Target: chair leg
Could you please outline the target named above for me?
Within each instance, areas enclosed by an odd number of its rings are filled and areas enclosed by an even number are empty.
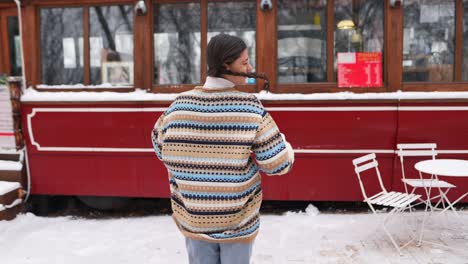
[[[401,257],[403,254],[401,250],[407,246],[415,240],[414,236],[413,238],[414,233],[411,229],[411,226],[409,226],[409,231],[411,232],[410,239],[410,240],[401,246],[398,246],[398,245],[393,237],[387,228],[387,223],[391,218],[394,214],[401,213],[408,209],[411,213],[412,208],[411,204],[401,208],[396,207],[390,212],[387,215],[382,222],[382,226],[384,231],[387,235],[391,241],[393,245],[397,250],[399,253]]]
[[[425,191],[426,195],[426,206],[429,205],[431,212],[435,209],[432,207],[430,193],[431,193],[432,183],[431,186],[428,186],[429,188],[430,189],[426,188],[426,187],[424,183],[424,179],[422,175],[422,172],[419,171],[419,176],[422,182],[424,191]]]
[[[442,202],[442,205],[445,210],[445,202],[443,198],[448,192],[451,189],[447,188],[445,194],[442,189],[442,188],[439,187],[438,190],[439,188],[439,194],[441,197],[439,200],[438,204],[437,202],[436,209],[437,207],[437,206],[439,203],[440,202]]]
[[[442,192],[439,187],[439,195],[432,198],[434,199],[439,198],[439,200],[437,202],[434,206],[434,208],[438,208],[440,203],[441,205],[442,203],[442,208],[445,209],[446,207],[445,202],[442,196]]]
[[[426,203],[425,212],[424,210],[424,215],[421,228],[420,235],[418,243],[418,246],[421,246],[422,241],[423,237],[424,229],[427,216],[428,203]]]
[[[408,206],[409,211],[412,212],[416,209],[412,208],[416,206],[424,203],[425,205],[427,202],[427,200],[425,200],[420,197],[419,199],[418,197],[418,201],[420,201],[412,206]],[[413,188],[410,194],[414,194],[417,189],[417,187],[413,187]]]
[[[385,217],[382,222],[382,227],[384,231],[391,241],[394,247],[396,248],[400,255],[401,256],[403,255],[401,250],[400,248],[386,227],[386,223],[390,218],[397,210],[397,208],[394,208],[393,210],[388,213]]]
[[[445,197],[447,201],[448,205],[448,207],[444,209],[444,210],[440,212],[442,214],[443,213],[450,208],[451,209],[453,210],[458,217],[460,217],[459,214],[458,214],[453,206],[459,202],[461,200],[468,195],[468,192],[464,194],[458,198],[458,199],[451,203],[450,202],[446,197],[445,195]]]
[[[459,215],[455,208],[452,206],[456,204],[457,203],[451,203],[449,199],[447,198],[447,194],[450,189],[445,190],[447,191],[441,193],[441,200],[445,201],[443,203],[443,204],[447,203],[447,206],[444,206],[444,208],[441,213],[444,212],[450,208],[455,214],[456,215],[459,217]]]

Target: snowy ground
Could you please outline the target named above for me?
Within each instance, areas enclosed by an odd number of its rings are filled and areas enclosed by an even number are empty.
[[[381,230],[376,229],[377,217],[367,213],[356,214],[352,213],[330,214],[318,213],[314,206],[309,206],[304,214],[289,212],[282,215],[263,215],[260,233],[254,245],[253,264],[272,263],[432,263],[468,264],[468,211],[462,211],[459,218],[450,213],[446,216],[432,217],[429,222],[429,230],[425,239],[457,248],[453,250],[440,246],[425,243],[420,248],[413,244],[403,251],[404,255],[400,257]],[[39,217],[29,213],[21,216],[10,222],[0,221],[0,262],[7,264],[83,264],[118,264],[122,263],[141,264],[169,264],[187,263],[183,237],[179,234],[170,216],[157,216],[113,219],[87,219],[72,217],[55,217],[51,218]],[[408,238],[401,227],[406,223],[413,223],[414,214],[403,216],[393,223],[390,229],[401,239]],[[422,216],[422,212],[417,212],[418,220]]]

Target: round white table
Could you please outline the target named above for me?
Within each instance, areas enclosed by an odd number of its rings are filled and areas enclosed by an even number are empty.
[[[431,160],[427,160],[421,161],[415,164],[416,171],[417,170],[428,174],[432,174],[440,176],[461,177],[468,177],[468,160],[448,159],[435,159]]]
[[[422,179],[421,172],[432,175],[454,177],[468,177],[468,160],[450,159],[434,159],[430,160],[426,160],[415,163],[415,169],[420,172],[420,176]],[[450,208],[458,215],[454,207],[458,202],[468,195],[468,191],[453,202],[449,201],[446,196],[446,193],[441,193],[448,204],[448,206],[442,210],[442,214]],[[422,225],[420,238],[418,243],[421,244],[422,240],[427,210],[427,205],[426,207],[424,218]],[[429,189],[431,188],[429,185]],[[430,200],[427,201],[430,202]]]

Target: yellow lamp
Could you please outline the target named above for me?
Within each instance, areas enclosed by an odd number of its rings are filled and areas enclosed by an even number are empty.
[[[338,23],[337,28],[342,30],[349,29],[354,29],[355,27],[355,25],[353,21],[351,20],[342,20]]]

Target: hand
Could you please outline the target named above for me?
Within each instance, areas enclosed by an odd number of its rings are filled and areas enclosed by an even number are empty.
[[[294,151],[290,143],[286,141],[285,140],[286,147],[288,154],[291,164],[293,164],[295,159],[295,158],[294,155],[295,157]]]
[[[287,141],[284,134],[282,133],[280,133],[281,136],[283,141],[287,142]]]
[[[285,143],[289,158],[291,163],[294,163],[295,158],[294,155],[294,151],[291,145],[286,139],[284,134],[282,133],[280,133],[281,136],[284,142]]]

